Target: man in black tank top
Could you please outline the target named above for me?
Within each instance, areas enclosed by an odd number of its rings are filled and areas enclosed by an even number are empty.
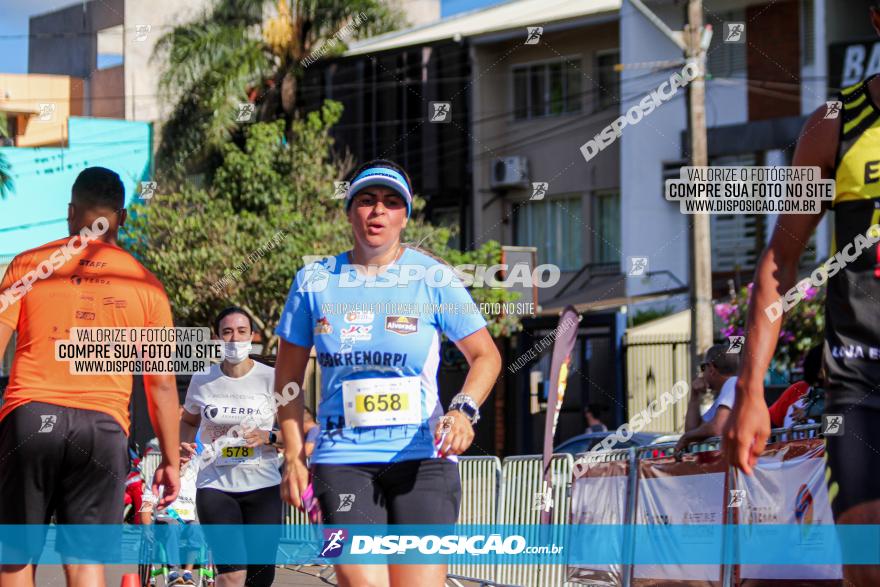
[[[837,524],[880,524],[880,243],[880,121],[880,77],[875,76],[841,91],[832,104],[820,107],[808,119],[799,138],[792,166],[820,166],[823,178],[835,178],[836,192],[831,208],[834,213],[834,243],[832,254],[823,264],[827,276],[826,321],[824,360],[827,376],[826,415],[843,415],[841,435],[825,434],[829,497]],[[770,430],[769,412],[764,397],[763,379],[775,350],[784,318],[772,320],[765,310],[793,287],[798,279],[799,258],[823,214],[780,215],[771,239],[756,268],[735,405],[724,432],[722,450],[731,464],[750,474],[765,446]],[[844,568],[846,585],[880,585],[880,567],[851,565]],[[870,16],[874,27],[880,34],[880,4],[871,1]]]
[[[843,106],[835,158],[836,197],[833,203],[835,240],[846,266],[829,279],[826,306],[826,337],[825,360],[829,401],[840,406],[860,405],[877,409],[880,405],[880,318],[880,262],[877,245],[870,242],[880,237],[871,227],[880,222],[880,110],[869,88],[877,87],[877,75],[843,90],[837,99]],[[846,247],[849,242],[858,246]],[[861,254],[852,254],[861,249]]]

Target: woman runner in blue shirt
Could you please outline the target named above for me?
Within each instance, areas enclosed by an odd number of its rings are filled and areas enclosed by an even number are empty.
[[[412,210],[412,186],[404,170],[388,160],[375,160],[362,165],[352,175],[345,203],[354,243],[351,251],[305,266],[294,279],[277,331],[281,339],[276,366],[276,394],[282,394],[291,381],[301,387],[311,348],[315,347],[321,371],[321,402],[316,413],[321,430],[311,461],[313,487],[325,524],[455,524],[462,495],[456,457],[471,446],[480,405],[486,400],[500,372],[501,358],[474,301],[448,265],[401,243],[401,236]],[[340,586],[443,586],[447,565],[344,565],[335,566]],[[282,496],[288,503],[302,508],[302,495],[310,481],[302,443],[303,398],[299,395],[277,411],[286,446]],[[441,335],[445,335],[459,347],[470,367],[465,383],[446,411],[440,406],[437,385]]]

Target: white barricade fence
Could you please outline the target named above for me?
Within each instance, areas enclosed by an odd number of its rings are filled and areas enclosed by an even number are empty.
[[[540,510],[536,506],[536,500],[543,490],[543,460],[541,455],[508,457],[503,461],[498,524],[534,525],[536,538],[541,527]],[[526,587],[562,587],[565,583],[566,566],[562,565],[534,565],[498,564],[496,578],[498,582]],[[568,524],[570,517],[570,485],[574,460],[571,454],[554,454],[551,461],[551,489],[550,494],[554,508],[551,524],[558,525]],[[564,533],[561,529],[558,534],[552,532],[550,540],[562,545],[565,538]]]
[[[475,456],[463,456],[458,459],[458,468],[461,480],[462,494],[458,523],[488,525],[495,524],[497,520],[501,472],[501,460],[494,456],[479,457]],[[496,570],[494,565],[454,564],[449,566],[448,573],[452,576],[478,580],[493,581],[496,577]]]
[[[570,454],[554,455],[551,464],[552,525],[573,524],[625,525],[629,524],[710,525],[798,524],[804,527],[803,540],[795,547],[824,552],[838,546],[820,542],[809,526],[833,524],[825,478],[824,444],[817,436],[817,426],[803,426],[774,433],[755,470],[754,478],[728,469],[717,451],[717,440],[703,444],[677,461],[674,456],[643,457],[666,452],[666,445],[636,449],[604,451],[579,455],[578,467]],[[570,565],[457,565],[449,567],[450,579],[475,580],[485,584],[530,587],[561,587],[566,585],[641,586],[674,584],[732,586],[734,567],[712,564]],[[541,455],[508,457],[501,463],[497,457],[461,457],[459,461],[462,489],[459,524],[496,524],[534,525],[537,534],[540,528],[540,502],[543,486],[543,464]],[[740,582],[769,584],[801,580],[832,581],[842,578],[840,565],[743,565],[737,569]],[[640,547],[671,555],[691,544],[718,549],[719,556],[730,544],[717,544],[717,536],[696,534],[674,544],[639,544],[628,531],[618,551],[638,556]],[[309,545],[315,539],[304,512],[285,505],[283,545]],[[148,484],[161,460],[160,452],[146,454],[140,464]],[[735,509],[729,507],[731,489],[744,491],[743,502]],[[566,539],[561,529],[553,541],[561,545]],[[780,443],[781,438],[796,438]]]
[[[162,458],[161,452],[154,451],[144,455],[141,461],[141,471],[146,484],[150,485],[156,470],[161,462]]]
[[[790,545],[799,551],[799,558],[809,552],[823,553],[839,547],[810,532],[811,526],[834,524],[825,477],[825,451],[822,439],[805,439],[770,445],[760,457],[752,477],[735,470],[733,483],[734,488],[743,491],[743,503],[735,512],[738,524],[745,526],[766,524],[783,525],[799,525],[803,528],[799,543]],[[741,580],[760,579],[762,585],[784,584],[788,581],[800,579],[821,580],[842,580],[842,568],[838,565],[743,565],[738,568]],[[749,535],[746,531],[739,538],[746,540]]]

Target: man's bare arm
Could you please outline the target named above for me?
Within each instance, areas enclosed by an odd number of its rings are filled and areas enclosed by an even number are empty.
[[[822,218],[822,214],[804,215],[780,215],[769,243],[758,262],[746,325],[746,338],[737,390],[739,402],[741,397],[758,390],[757,382],[762,382],[776,348],[783,318],[771,321],[765,310],[795,285],[800,257],[816,227]],[[824,119],[824,105],[808,119],[804,127],[792,162],[794,166],[820,166],[823,178],[833,178],[839,123],[838,119]]]
[[[173,374],[143,375],[149,415],[151,423],[159,441],[161,453],[164,461],[179,468],[180,446],[178,417],[179,419],[179,401],[176,382]]]
[[[700,403],[695,397],[692,391],[692,396],[688,403],[686,415],[685,432],[691,431],[699,427],[701,422]]]
[[[722,453],[729,464],[750,475],[765,447],[771,428],[769,413],[764,396],[764,377],[776,348],[783,317],[772,320],[765,310],[795,285],[800,257],[810,237],[821,219],[821,214],[805,215],[780,215],[771,240],[758,262],[746,325],[746,336],[739,376],[736,386],[736,402],[723,431]],[[833,178],[840,125],[840,119],[825,119],[825,107],[821,107],[809,118],[802,131],[793,160],[795,166],[819,166],[823,178]]]
[[[705,395],[707,387],[704,379],[700,376],[695,378],[691,384],[691,387],[686,414],[685,431],[689,431],[695,429],[701,425],[702,421],[702,415],[700,410],[702,400]]]

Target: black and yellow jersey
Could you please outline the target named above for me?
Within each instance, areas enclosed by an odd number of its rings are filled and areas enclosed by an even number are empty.
[[[872,244],[852,260],[848,260],[845,267],[829,279],[826,303],[826,333],[825,362],[830,403],[852,403],[880,407],[880,244]],[[880,222],[880,107],[874,103],[868,88],[871,78],[841,91],[839,99],[843,104],[841,111],[841,128],[835,168],[836,194],[833,203],[835,253]]]

